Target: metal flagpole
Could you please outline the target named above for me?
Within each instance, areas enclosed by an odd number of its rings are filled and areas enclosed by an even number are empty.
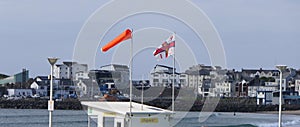
[[[172,110],[174,113],[174,109],[175,103],[174,105],[174,100],[175,96],[174,98],[175,88],[175,44],[174,46],[173,60],[173,77],[172,90]],[[175,38],[175,34],[174,32],[174,36]]]
[[[144,98],[143,100],[144,95],[143,91],[144,93],[144,76],[142,76],[142,90],[141,95],[142,93],[141,98],[141,102],[142,106],[141,104],[141,110],[143,110],[143,106]]]
[[[130,52],[130,66],[129,64],[130,68],[129,66],[130,70],[129,69],[130,73],[129,71],[130,84],[130,118],[132,115],[132,63],[133,59],[132,61],[133,57],[133,35],[132,37],[133,34],[133,30],[130,31],[132,31],[131,33],[131,37]]]

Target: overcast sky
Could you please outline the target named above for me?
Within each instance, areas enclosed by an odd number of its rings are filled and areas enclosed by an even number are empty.
[[[294,0],[228,0],[224,1],[216,0],[193,0],[193,2],[205,12],[215,26],[221,37],[226,54],[227,62],[227,67],[230,69],[234,68],[239,70],[242,68],[259,68],[274,69],[275,64],[285,64],[291,67],[300,68],[300,53],[298,53],[300,46],[300,1]],[[11,75],[20,71],[25,68],[30,70],[30,75],[34,77],[38,75],[46,75],[50,73],[50,66],[46,58],[50,56],[55,56],[61,58],[60,62],[72,59],[74,45],[78,34],[87,19],[94,11],[109,1],[107,0],[47,0],[0,0],[0,52],[1,56],[0,65],[0,73]],[[208,62],[199,58],[198,63],[210,64]],[[100,66],[107,63],[97,63],[96,66]]]

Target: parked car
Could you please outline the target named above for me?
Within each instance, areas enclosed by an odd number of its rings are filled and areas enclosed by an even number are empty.
[[[17,100],[22,99],[22,97],[18,95],[12,95],[8,97],[7,96],[7,100]]]
[[[31,97],[33,98],[40,98],[40,95],[38,94],[36,94]]]

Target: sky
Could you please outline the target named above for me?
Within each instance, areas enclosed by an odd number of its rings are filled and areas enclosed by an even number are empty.
[[[300,53],[298,53],[300,46],[300,23],[300,1],[292,0],[228,0],[224,1],[216,0],[192,0],[209,18],[218,32],[222,41],[226,55],[227,67],[225,68],[239,70],[242,68],[256,68],[275,69],[275,65],[280,64],[284,64],[297,69],[300,69]],[[11,75],[20,71],[24,68],[29,69],[32,77],[40,75],[48,75],[50,72],[50,66],[47,60],[47,57],[55,56],[60,58],[59,62],[72,60],[75,43],[81,29],[90,16],[99,8],[110,0],[50,0],[0,0],[0,52],[1,56],[0,65],[0,73]],[[156,58],[152,58],[146,63],[144,59],[147,52],[153,52],[151,48],[146,51],[139,54],[133,64],[137,66],[137,70],[141,70],[147,66],[147,69],[135,76],[137,77],[144,74],[157,63]],[[200,43],[198,56],[196,53],[197,63],[210,64],[204,47]],[[89,69],[98,69],[99,67],[108,63],[107,61],[102,62],[103,56],[100,51],[100,46],[97,55],[95,67]],[[118,24],[109,32],[114,33],[118,33]],[[185,35],[183,34],[181,39],[189,38],[189,34]],[[126,22],[141,17],[133,17]],[[169,59],[165,64],[171,63]],[[154,19],[160,17],[154,15]],[[107,40],[112,36],[108,35]],[[143,22],[147,25],[147,21]],[[195,39],[194,41],[200,41]]]

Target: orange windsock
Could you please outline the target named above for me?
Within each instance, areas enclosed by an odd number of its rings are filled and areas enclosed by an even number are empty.
[[[132,35],[131,37],[132,31],[130,29],[126,29],[126,30],[114,39],[107,44],[101,48],[102,52],[104,52],[108,51],[108,50],[116,45],[121,42],[128,39],[131,39]]]

